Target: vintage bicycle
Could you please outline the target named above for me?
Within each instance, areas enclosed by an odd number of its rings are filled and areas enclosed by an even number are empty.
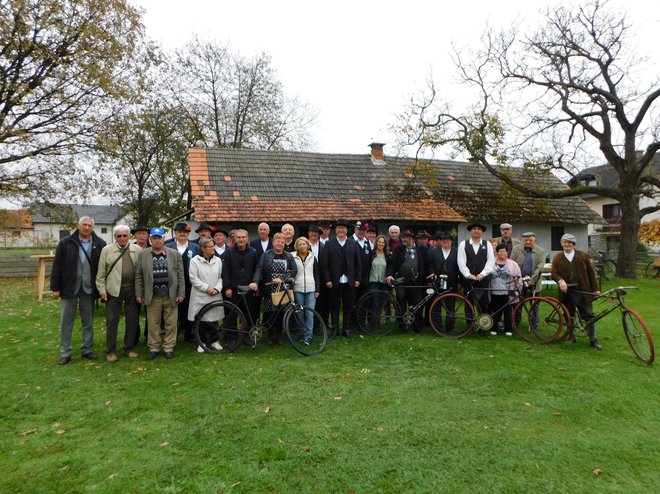
[[[292,276],[283,279],[274,292],[278,294],[277,298],[273,297],[273,305],[275,309],[265,321],[254,320],[249,312],[245,313],[235,304],[228,300],[220,300],[204,305],[196,317],[193,331],[198,343],[206,352],[216,354],[233,352],[247,339],[253,347],[263,337],[265,333],[272,330],[281,320],[284,332],[293,348],[301,354],[308,356],[319,354],[325,350],[328,339],[327,328],[319,313],[309,307],[294,303],[292,287],[294,282]],[[200,323],[205,313],[221,306],[224,310],[224,317],[215,323],[219,330],[221,348],[217,349],[203,341],[200,335]],[[311,338],[306,337],[307,329],[305,323],[310,319],[314,322]],[[246,307],[245,298],[250,290],[238,290],[238,294],[242,301],[242,305]]]
[[[636,357],[649,365],[653,363],[655,354],[653,341],[649,330],[641,315],[626,305],[625,300],[626,290],[640,289],[635,286],[618,286],[600,294],[594,294],[587,292],[582,292],[575,289],[577,285],[569,284],[568,290],[587,295],[593,295],[595,301],[605,301],[610,302],[608,306],[588,320],[583,320],[578,311],[571,317],[566,306],[557,299],[554,299],[561,304],[565,319],[568,321],[564,331],[556,337],[553,341],[563,341],[567,339],[572,331],[575,336],[587,335],[587,327],[597,322],[618,309],[621,315],[622,326],[628,343]]]
[[[525,296],[530,278],[525,276],[521,287],[510,290],[516,294],[506,304],[493,313],[480,312],[475,307],[479,307],[475,299],[477,290],[490,291],[490,288],[473,288],[463,295],[453,292],[444,293],[434,300],[430,309],[430,317],[431,327],[441,336],[449,338],[462,338],[476,331],[483,334],[491,330],[494,326],[493,316],[513,305],[513,326],[517,334],[525,340],[536,342],[551,342],[562,333],[566,323],[562,306],[557,301],[548,297],[536,296]],[[511,282],[517,284],[518,277]]]
[[[391,289],[385,290],[373,290],[363,295],[356,304],[354,311],[354,315],[358,329],[365,334],[371,336],[382,336],[389,335],[398,328],[406,331],[412,328],[416,314],[424,308],[427,302],[447,290],[447,275],[441,275],[430,285],[407,285],[403,279],[395,279]],[[413,307],[402,308],[395,294],[398,289],[420,289],[425,291],[425,297]]]

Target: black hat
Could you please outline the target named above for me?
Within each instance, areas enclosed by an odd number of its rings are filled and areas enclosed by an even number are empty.
[[[185,223],[181,222],[177,223],[176,223],[173,229],[175,231],[185,231],[189,232],[191,231],[191,227]]]
[[[215,231],[215,227],[214,227],[209,224],[205,222],[201,222],[195,232],[198,233],[202,230],[207,230],[211,232],[213,232]]]
[[[355,228],[358,229],[365,230],[367,229],[369,225],[358,220],[355,225]]]
[[[318,225],[314,224],[313,224],[308,227],[308,231],[320,232],[321,230],[321,229]]]
[[[378,231],[376,227],[374,226],[370,226],[367,228],[367,232],[371,232],[378,233]]]
[[[450,232],[446,231],[442,230],[444,231],[439,231],[435,232],[434,237],[433,235],[434,240],[452,239]]]
[[[338,226],[344,226],[349,227],[351,226],[348,220],[342,219],[338,219],[335,223],[335,227]]]
[[[415,235],[411,230],[407,229],[407,230],[402,231],[400,235],[401,238],[406,237],[406,236],[414,238],[415,236]]]
[[[327,221],[321,221],[318,223],[319,227],[324,228],[330,228],[333,226],[331,222]]]
[[[135,233],[142,231],[149,233],[150,232],[150,228],[146,226],[140,225],[131,230],[131,234],[134,235],[135,235]]]
[[[227,230],[217,227],[213,227],[212,232],[213,236],[218,233],[222,233],[227,237],[229,237],[229,232],[228,234]]]
[[[470,231],[474,227],[480,227],[484,233],[487,229],[487,227],[482,223],[477,221],[473,221],[467,225],[467,230]]]
[[[417,238],[431,238],[431,236],[427,231],[423,230],[419,230],[416,235]]]

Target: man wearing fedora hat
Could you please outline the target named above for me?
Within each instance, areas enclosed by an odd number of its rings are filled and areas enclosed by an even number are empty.
[[[213,232],[213,239],[215,243],[215,255],[223,260],[228,246],[226,242],[229,237],[229,232],[222,228],[214,227]]]
[[[585,252],[575,249],[577,242],[576,236],[566,232],[561,238],[561,244],[563,251],[555,255],[552,262],[551,273],[552,279],[557,282],[560,294],[559,298],[568,309],[572,318],[577,308],[584,321],[593,317],[593,298],[601,293],[597,276],[589,255]],[[597,339],[594,324],[590,324],[587,328],[591,346],[599,350],[601,346]],[[571,329],[568,342],[575,343],[575,335]]]
[[[211,238],[214,231],[215,233],[215,229],[216,228],[205,222],[201,222],[198,227],[195,231],[199,237],[191,242],[198,244],[200,238]]]
[[[150,246],[149,240],[149,236],[150,228],[146,226],[141,225],[136,227],[131,230],[131,234],[134,238],[132,242],[142,249],[146,248]]]
[[[327,241],[324,247],[324,255],[320,258],[322,277],[326,286],[330,291],[331,298],[330,305],[330,312],[332,316],[332,326],[331,337],[337,337],[339,326],[339,310],[341,305],[343,312],[343,336],[348,338],[352,337],[352,312],[355,302],[356,289],[360,286],[360,280],[362,269],[359,245],[351,238],[347,237],[348,229],[350,225],[347,220],[340,219],[336,223],[335,229],[336,237]]]
[[[432,276],[433,281],[438,276],[443,275],[447,276],[446,283],[446,290],[452,292],[457,292],[459,284],[459,270],[457,260],[457,250],[453,245],[452,237],[450,233],[446,231],[437,231],[434,235],[434,239],[435,247],[428,252],[426,270],[428,276]],[[444,306],[448,312],[453,312],[454,308],[454,299],[450,298],[445,301]],[[448,332],[452,331],[454,324],[448,313],[445,323],[445,327]],[[441,324],[441,320],[435,320],[436,324]]]
[[[470,238],[461,242],[457,250],[457,262],[462,278],[462,282],[465,294],[474,288],[474,299],[478,305],[480,312],[486,313],[488,310],[488,291],[483,289],[490,287],[488,277],[494,269],[495,262],[495,258],[493,250],[487,240],[483,239],[483,235],[487,228],[483,223],[474,221],[467,225],[467,229],[470,233]]]
[[[356,290],[356,301],[360,299],[365,293],[369,292],[369,277],[371,262],[371,253],[372,247],[370,242],[366,237],[366,232],[369,225],[358,220],[355,224],[354,231],[352,238],[358,245],[361,258],[362,269],[360,279],[360,285]]]
[[[197,243],[193,243],[188,240],[191,228],[187,223],[180,222],[175,224],[174,229],[175,238],[165,243],[165,246],[178,251],[181,255],[184,269],[185,291],[185,298],[183,302],[178,305],[178,334],[183,333],[185,341],[194,342],[194,337],[192,331],[192,324],[188,319],[188,309],[192,285],[190,281],[189,273],[190,261],[197,255],[202,253]]]

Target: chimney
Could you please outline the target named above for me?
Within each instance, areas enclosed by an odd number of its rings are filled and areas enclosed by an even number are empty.
[[[384,143],[379,143],[373,142],[369,144],[371,151],[372,162],[382,164],[384,163],[384,155],[383,151]]]

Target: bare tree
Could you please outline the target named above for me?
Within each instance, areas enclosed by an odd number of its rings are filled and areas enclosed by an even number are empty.
[[[469,85],[478,97],[474,105],[460,113],[440,97],[432,80],[426,93],[411,99],[397,126],[400,131],[402,145],[415,147],[419,156],[427,149],[437,149],[448,146],[458,152],[468,153],[483,168],[528,197],[558,198],[591,193],[618,200],[622,209],[621,239],[617,271],[618,276],[632,278],[636,276],[636,244],[641,215],[660,210],[660,204],[640,211],[639,202],[641,195],[658,199],[660,177],[652,173],[653,158],[660,147],[657,100],[660,94],[657,76],[648,84],[640,76],[648,67],[645,58],[638,55],[630,37],[631,28],[624,14],[615,13],[605,1],[593,0],[585,6],[546,9],[540,26],[528,34],[521,25],[500,34],[487,29],[482,39],[481,49],[475,52],[454,51],[454,59],[461,83]],[[578,186],[571,189],[548,188],[542,177],[546,173],[561,173],[573,176],[580,169],[602,159],[616,171],[619,181],[614,185]]]
[[[74,176],[71,160],[61,158],[70,156],[88,143],[98,124],[112,113],[112,106],[100,104],[126,94],[130,88],[126,75],[132,72],[133,53],[142,37],[142,28],[139,11],[124,0],[1,0],[0,5],[0,197],[25,198],[35,194],[45,198],[57,187],[66,186],[66,178]]]
[[[181,49],[177,50],[171,62],[169,84],[172,97],[184,109],[191,124],[201,138],[200,144],[206,146],[270,149],[300,149],[309,145],[309,129],[315,122],[317,116],[309,105],[286,95],[282,85],[277,78],[269,56],[265,54],[245,58],[214,41],[195,37]]]

